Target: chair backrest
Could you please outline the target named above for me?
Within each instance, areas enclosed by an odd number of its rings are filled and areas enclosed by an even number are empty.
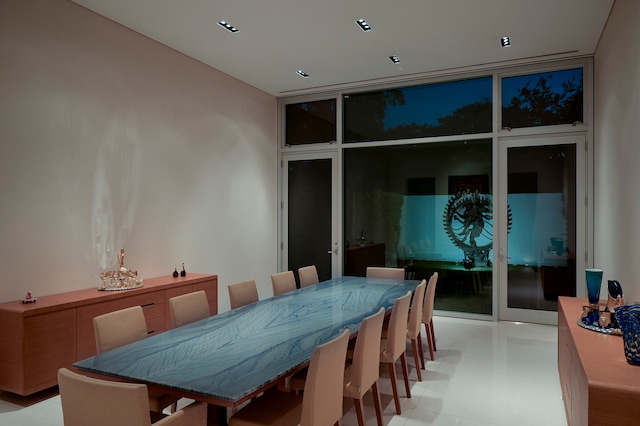
[[[175,328],[210,316],[210,310],[207,296],[204,290],[193,292],[173,297],[169,299],[169,304],[172,323],[172,327]]]
[[[429,324],[432,319],[433,315],[435,295],[436,288],[438,277],[438,272],[434,272],[430,278],[426,290],[422,318],[422,323]]]
[[[378,312],[363,319],[359,329],[353,355],[351,382],[344,385],[358,390],[358,393],[363,394],[372,386],[379,377],[380,347],[380,342],[384,318],[385,309],[381,307]]]
[[[376,267],[367,267],[366,272],[366,276],[369,278],[382,278],[389,279],[404,280],[405,274],[404,268],[398,268]]]
[[[344,369],[350,332],[347,328],[337,337],[326,343],[316,346],[311,359],[304,389],[300,426],[312,426],[333,425],[343,417],[343,393]]]
[[[254,280],[248,280],[228,285],[228,289],[231,309],[234,309],[249,304],[259,301],[256,284]]]
[[[421,329],[422,322],[423,308],[427,283],[424,278],[418,286],[417,286],[412,299],[410,310],[408,323],[407,338],[416,339]]]
[[[83,426],[87,425],[96,426],[125,425],[150,425],[150,419],[148,393],[146,385],[100,380],[75,373],[65,368],[60,368],[57,375],[64,422],[64,426]]]
[[[317,270],[315,265],[312,265],[304,267],[298,269],[299,279],[301,288],[318,283],[319,281]]]
[[[293,271],[283,271],[285,272],[276,273],[271,275],[272,286],[273,290],[274,296],[297,289],[295,277]]]
[[[141,306],[134,306],[94,317],[93,321],[96,344],[96,349],[98,354],[148,337],[146,322],[143,310]]]
[[[384,358],[395,361],[406,350],[406,344],[409,306],[412,292],[408,291],[405,296],[396,299],[392,308],[387,331],[387,343],[384,350]]]

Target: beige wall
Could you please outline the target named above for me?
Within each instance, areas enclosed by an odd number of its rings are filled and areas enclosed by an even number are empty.
[[[165,275],[184,262],[188,272],[220,274],[220,310],[228,310],[227,283],[245,279],[257,279],[262,298],[271,292],[269,275],[276,270],[277,177],[276,102],[275,98],[93,13],[73,3],[62,0],[3,0],[0,5],[0,197],[2,204],[0,215],[0,301],[18,300],[29,289],[37,296],[97,286],[101,270],[116,266],[116,253],[123,246],[126,251],[125,266],[138,270],[142,277]]]
[[[640,301],[640,273],[637,265],[640,261],[640,2],[636,0],[616,0],[613,10],[597,49],[595,57],[595,125],[594,140],[595,157],[594,186],[595,190],[594,239],[595,247],[594,266],[604,269],[604,279],[617,279],[621,282],[627,303]],[[602,290],[606,296],[606,285]]]

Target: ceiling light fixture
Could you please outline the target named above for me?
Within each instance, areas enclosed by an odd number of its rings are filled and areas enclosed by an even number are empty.
[[[237,28],[223,20],[221,21],[219,21],[218,24],[219,25],[232,33],[235,33],[239,31]]]
[[[389,56],[389,59],[395,64],[399,63],[400,61],[400,60],[396,55],[393,55]]]
[[[302,77],[305,78],[309,78],[309,74],[308,74],[301,70],[297,70],[296,73]]]
[[[362,30],[366,32],[372,30],[371,26],[363,19],[362,18],[355,21]]]
[[[511,46],[510,37],[506,36],[502,37],[501,38],[501,46],[504,47],[509,47]]]

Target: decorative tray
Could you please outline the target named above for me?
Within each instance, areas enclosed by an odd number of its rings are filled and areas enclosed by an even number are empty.
[[[603,327],[597,324],[595,325],[590,325],[584,324],[581,318],[577,319],[577,324],[581,327],[589,330],[594,331],[605,334],[616,335],[622,335],[621,328]]]
[[[139,282],[131,285],[124,285],[119,287],[113,286],[102,286],[98,287],[99,292],[100,291],[118,291],[134,289],[138,288],[143,287],[143,283]]]

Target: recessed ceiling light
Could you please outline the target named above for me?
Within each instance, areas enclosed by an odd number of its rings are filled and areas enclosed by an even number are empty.
[[[389,59],[395,64],[399,63],[400,61],[400,60],[396,55],[393,55],[389,56]]]
[[[363,19],[362,18],[355,21],[362,30],[366,32],[372,30],[371,26]]]
[[[502,37],[501,38],[501,46],[504,47],[509,47],[511,46],[510,37],[506,36]]]
[[[229,31],[233,33],[235,33],[239,31],[237,28],[227,22],[223,20],[224,21],[219,21],[218,24],[219,25]]]
[[[309,74],[308,74],[301,70],[297,70],[296,73],[302,77],[305,78],[309,78]]]

